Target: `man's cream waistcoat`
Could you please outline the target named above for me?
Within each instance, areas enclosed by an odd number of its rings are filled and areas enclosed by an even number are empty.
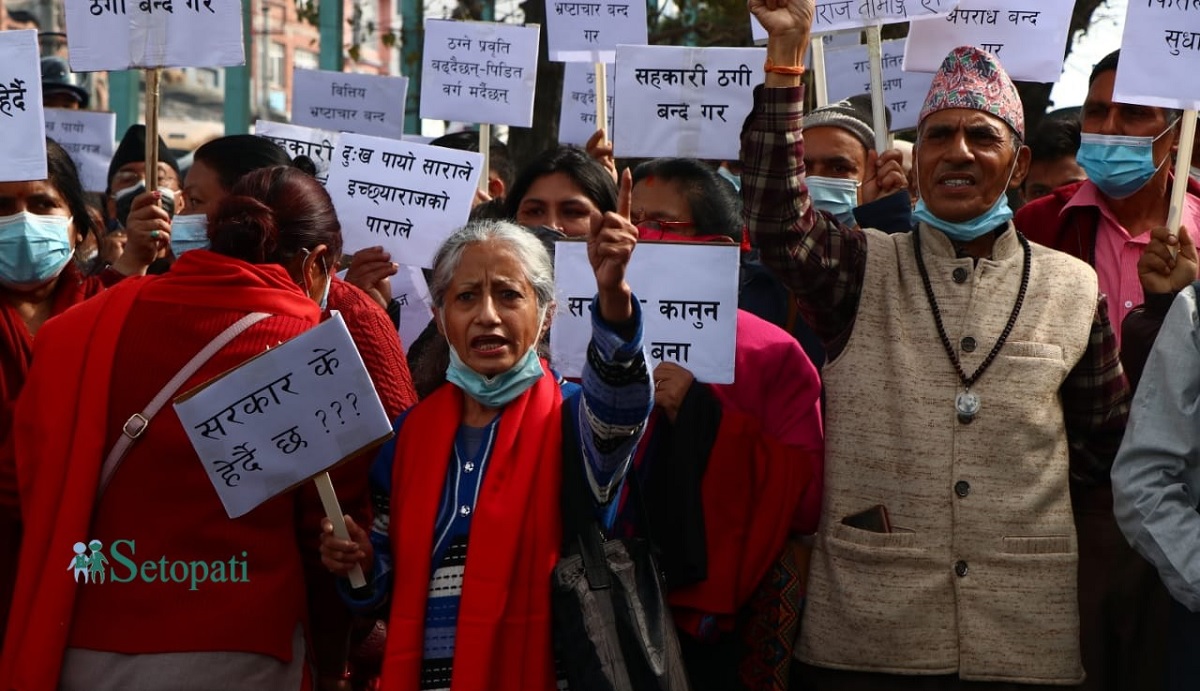
[[[825,502],[812,560],[808,598],[797,655],[804,662],[826,667],[897,674],[957,674],[966,680],[1073,684],[1082,680],[1076,583],[1077,551],[1068,484],[1068,445],[1059,393],[1061,384],[1086,350],[1097,301],[1097,279],[1091,267],[1067,255],[1033,244],[1031,276],[1019,318],[996,360],[972,388],[983,405],[970,425],[958,421],[954,398],[963,388],[939,338],[915,260],[912,234],[887,235],[868,229],[867,271],[857,318],[845,349],[823,372],[827,395]],[[1012,228],[997,239],[991,260],[958,259],[947,237],[922,224],[923,254],[946,331],[968,375],[974,372],[1000,337],[1018,294],[1024,258]],[[873,533],[843,525],[842,519],[878,504],[887,506],[896,533]]]

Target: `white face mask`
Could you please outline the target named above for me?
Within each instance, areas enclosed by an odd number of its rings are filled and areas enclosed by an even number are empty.
[[[1190,168],[1190,178],[1200,184],[1200,167],[1192,166]]]

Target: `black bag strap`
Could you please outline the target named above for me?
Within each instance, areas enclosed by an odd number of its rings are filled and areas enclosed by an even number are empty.
[[[604,549],[605,538],[595,514],[596,504],[584,473],[585,462],[574,406],[564,405],[562,411],[562,487],[560,497],[563,531],[562,556],[580,553],[591,589],[609,588],[611,584]],[[648,522],[640,486],[631,462],[626,478],[630,486],[630,495],[639,531],[648,531]],[[619,501],[619,495],[612,500]]]

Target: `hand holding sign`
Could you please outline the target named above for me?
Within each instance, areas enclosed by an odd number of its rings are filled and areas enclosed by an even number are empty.
[[[610,324],[622,324],[632,319],[631,289],[625,281],[626,269],[638,240],[638,230],[630,221],[632,189],[632,174],[627,168],[622,177],[619,195],[618,212],[607,212],[600,227],[591,231],[588,237],[588,257],[595,275],[602,318]]]
[[[144,275],[149,266],[157,257],[161,249],[169,245],[171,234],[171,217],[159,202],[163,194],[157,190],[140,193],[133,201],[130,213],[125,224],[126,243],[120,257],[113,265],[113,269],[126,276],[135,275]]]
[[[585,148],[589,156],[601,164],[610,174],[616,183],[619,179],[613,153],[613,144],[607,139],[605,130],[601,129],[595,132],[587,141]]]
[[[349,515],[344,515],[343,519],[347,532],[347,538],[338,537],[335,533],[335,526],[330,518],[323,519],[320,540],[320,551],[322,563],[330,572],[338,576],[349,577],[356,567],[366,573],[370,573],[373,559],[373,550],[366,531],[357,525]]]
[[[1159,227],[1151,230],[1151,238],[1137,264],[1140,282],[1146,294],[1168,294],[1178,292],[1190,285],[1196,280],[1198,272],[1197,252],[1187,228],[1181,228],[1177,236],[1167,227]]]
[[[903,153],[897,149],[892,149],[880,154],[872,150],[868,152],[867,170],[875,172],[864,181],[861,192],[860,205],[864,205],[908,188],[908,181],[903,168]]]

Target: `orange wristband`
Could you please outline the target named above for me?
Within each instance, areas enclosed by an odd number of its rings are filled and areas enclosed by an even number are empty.
[[[800,76],[805,73],[805,66],[790,66],[776,65],[768,56],[764,66],[764,71],[768,73],[774,73],[787,75]]]

